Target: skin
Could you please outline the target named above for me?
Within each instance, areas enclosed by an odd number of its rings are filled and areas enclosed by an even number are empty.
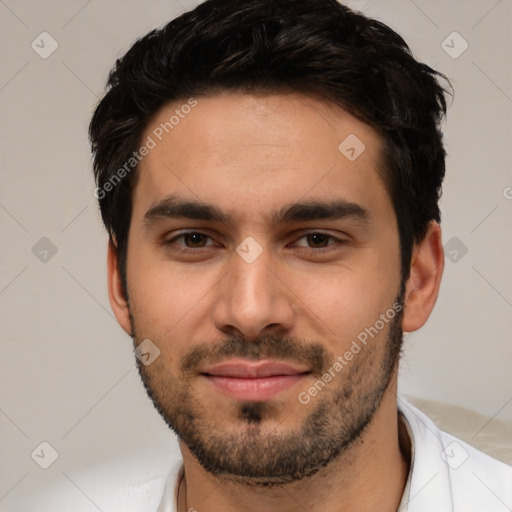
[[[112,308],[122,328],[135,338],[136,345],[148,337],[159,347],[160,355],[153,364],[142,369],[145,380],[165,409],[180,409],[173,396],[183,396],[182,407],[190,406],[208,426],[208,432],[261,440],[275,434],[283,439],[306,422],[321,403],[334,409],[336,394],[354,384],[353,397],[346,402],[368,410],[368,396],[383,383],[389,324],[351,361],[335,380],[307,405],[300,403],[296,396],[314,383],[318,376],[312,374],[265,403],[257,427],[240,418],[241,403],[226,397],[195,372],[181,372],[181,364],[194,347],[212,351],[230,336],[252,345],[270,335],[288,337],[295,343],[287,360],[299,365],[300,347],[321,346],[328,367],[335,356],[345,354],[354,339],[393,305],[400,287],[400,258],[398,229],[392,204],[379,170],[382,142],[374,130],[334,105],[299,95],[254,95],[227,93],[198,99],[198,105],[142,160],[134,193],[128,248],[127,276],[129,300],[123,295],[114,244],[110,243],[108,259],[109,295]],[[341,453],[309,476],[280,485],[262,486],[260,481],[213,474],[202,466],[184,442],[179,441],[186,471],[178,510],[219,511],[297,511],[298,503],[309,512],[397,510],[408,471],[408,451],[399,445],[396,392],[397,374],[395,366],[369,423],[357,439],[347,445]],[[440,227],[433,221],[424,239],[414,246],[401,326],[406,333],[418,329],[426,322],[436,302],[444,264]],[[297,201],[339,199],[359,205],[369,213],[367,222],[349,217],[335,220],[303,220],[273,226],[268,214]],[[213,204],[231,216],[230,223],[160,216],[149,221],[144,216],[156,203],[171,195]],[[337,147],[351,133],[365,143],[365,149],[355,161],[348,160]],[[263,249],[257,260],[248,264],[235,250],[250,235]],[[178,252],[187,246],[184,238],[169,242],[187,229],[208,235],[206,246],[187,247],[195,253]],[[181,106],[179,102],[163,107],[149,124],[143,140]],[[312,230],[334,237],[322,251],[305,236]]]

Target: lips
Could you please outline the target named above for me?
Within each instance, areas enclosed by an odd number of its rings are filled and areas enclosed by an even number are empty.
[[[295,385],[310,373],[306,368],[298,367],[280,361],[266,361],[250,362],[242,360],[232,360],[206,368],[200,373],[216,390],[227,396],[236,400],[255,401],[266,401]]]
[[[295,367],[287,363],[276,361],[266,361],[250,362],[239,360],[225,362],[205,369],[201,373],[211,376],[218,376],[238,378],[253,379],[275,376],[283,376],[296,375],[309,372],[306,368]]]

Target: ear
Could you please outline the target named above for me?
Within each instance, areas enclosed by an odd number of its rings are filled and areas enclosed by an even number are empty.
[[[404,314],[402,327],[405,332],[412,332],[423,326],[432,312],[438,296],[444,265],[444,252],[442,242],[441,228],[437,222],[431,221],[427,233],[423,240],[414,246],[412,255],[410,275],[406,283],[406,290]]]
[[[108,249],[107,269],[108,275],[108,291],[111,307],[118,322],[125,332],[127,332],[131,337],[132,333],[128,304],[123,292],[118,263],[117,249],[114,241],[110,238]]]

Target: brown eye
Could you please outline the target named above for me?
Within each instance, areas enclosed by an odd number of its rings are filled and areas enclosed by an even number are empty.
[[[202,233],[194,232],[190,232],[192,233],[187,233],[182,236],[185,242],[185,245],[190,248],[194,248],[205,247],[206,243],[208,237]]]
[[[344,237],[339,238],[327,232],[317,231],[311,231],[306,233],[296,239],[292,246],[297,249],[303,254],[312,257],[326,255],[340,250],[348,243]]]
[[[197,249],[207,248],[215,245],[211,237],[201,232],[190,231],[188,232],[183,232],[180,234],[165,242],[165,245],[179,251],[192,253]]]
[[[311,233],[313,234],[308,234],[306,237],[309,245],[314,248],[319,247],[325,247],[330,244],[328,244],[329,238],[333,238],[328,235],[320,233]]]

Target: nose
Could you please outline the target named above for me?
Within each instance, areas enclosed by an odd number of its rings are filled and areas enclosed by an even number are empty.
[[[284,334],[292,329],[295,313],[293,306],[294,296],[276,262],[272,262],[272,257],[269,251],[264,250],[257,259],[251,262],[246,261],[237,253],[233,253],[229,272],[216,289],[216,295],[213,306],[213,318],[216,328],[226,334],[241,336],[250,341],[255,340],[266,334]]]

